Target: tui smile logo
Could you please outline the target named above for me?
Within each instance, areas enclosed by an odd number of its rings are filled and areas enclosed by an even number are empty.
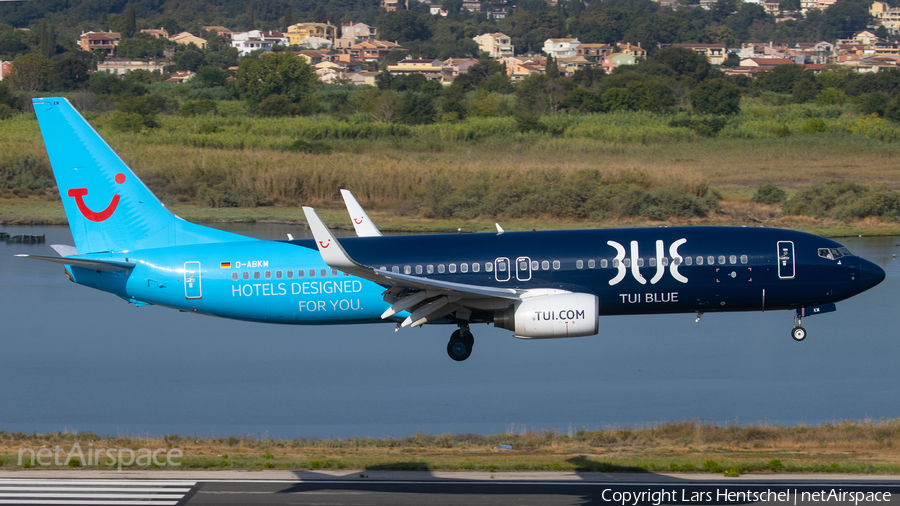
[[[354,218],[353,220],[356,225],[357,223],[357,225],[362,223],[364,218],[362,217],[358,218]]]
[[[73,188],[68,190],[67,195],[74,198],[81,213],[89,220],[96,222],[102,222],[109,218],[115,210],[120,199],[118,194],[114,195],[110,203],[103,211],[97,212],[91,210],[84,201],[83,197],[88,194],[88,188]],[[115,175],[115,180],[117,184],[121,184],[125,182],[126,178],[124,174],[120,173]]]

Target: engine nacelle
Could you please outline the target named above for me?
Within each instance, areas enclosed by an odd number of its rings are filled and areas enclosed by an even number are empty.
[[[596,295],[581,293],[558,292],[526,295],[512,307],[494,313],[494,327],[512,330],[517,338],[532,339],[575,337],[595,335],[599,332],[599,299]]]

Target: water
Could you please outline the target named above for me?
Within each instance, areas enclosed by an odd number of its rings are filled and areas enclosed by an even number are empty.
[[[67,227],[2,227],[11,234],[47,234],[47,245],[0,245],[0,430],[35,432],[75,430],[109,434],[256,435],[283,438],[311,437],[406,436],[417,431],[432,433],[497,433],[520,428],[596,428],[688,419],[726,422],[794,424],[900,416],[900,341],[898,337],[900,281],[899,238],[842,239],[850,250],[884,267],[888,278],[874,289],[838,304],[838,311],[803,320],[810,336],[802,344],[791,341],[791,312],[707,314],[696,324],[692,314],[602,318],[600,336],[573,339],[523,341],[512,338],[510,332],[483,325],[472,327],[477,339],[471,359],[457,364],[446,356],[446,342],[453,327],[435,326],[394,332],[393,325],[311,327],[253,324],[202,316],[151,306],[136,308],[117,297],[68,282],[60,265],[11,257],[18,253],[56,255],[48,244],[73,244]],[[302,228],[277,225],[236,225],[222,228],[263,238],[302,237]]]

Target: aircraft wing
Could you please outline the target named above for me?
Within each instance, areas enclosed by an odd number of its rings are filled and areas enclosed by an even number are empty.
[[[35,255],[21,254],[15,256],[19,257],[36,259],[46,261],[98,271],[118,271],[131,269],[135,267],[135,263],[131,262],[90,259],[81,259],[69,257],[52,257]]]
[[[358,237],[369,237],[382,236],[382,234],[375,225],[349,190],[341,189],[341,193]]]
[[[303,207],[304,212],[320,253],[326,264],[333,268],[374,282],[388,288],[384,293],[384,300],[393,305],[381,315],[384,319],[403,311],[409,311],[410,315],[400,326],[417,326],[439,319],[456,312],[460,315],[470,315],[472,309],[494,310],[508,307],[520,299],[520,294],[517,290],[456,283],[392,272],[363,265],[352,259],[311,207]]]

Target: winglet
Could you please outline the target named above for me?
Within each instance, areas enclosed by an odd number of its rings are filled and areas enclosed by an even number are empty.
[[[352,260],[312,207],[302,207],[308,223],[317,245],[319,251],[326,264],[333,268],[347,271],[359,268],[366,268]]]
[[[497,235],[504,233],[504,229],[498,224],[500,223],[495,223],[498,233]]]
[[[369,237],[382,236],[382,234],[377,228],[364,210],[354,197],[351,192],[345,189],[340,189],[341,193],[348,211],[352,220],[357,236],[362,237]]]

